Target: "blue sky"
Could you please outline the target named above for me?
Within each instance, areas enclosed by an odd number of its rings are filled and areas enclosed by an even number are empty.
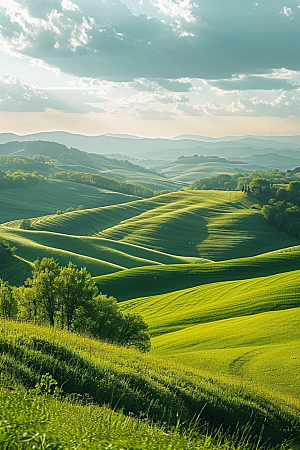
[[[85,134],[120,133],[170,137],[185,133],[213,136],[255,134],[275,135],[300,134],[300,0],[267,0],[260,2],[241,0],[133,0],[125,1],[75,0],[0,0],[0,132],[14,132],[22,134],[41,131],[62,130]]]

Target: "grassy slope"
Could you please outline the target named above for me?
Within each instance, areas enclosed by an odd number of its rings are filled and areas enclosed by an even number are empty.
[[[137,199],[137,197],[115,192],[108,191],[90,186],[65,181],[55,180],[43,180],[37,185],[24,188],[19,188],[1,189],[0,204],[0,223],[26,218],[36,217],[48,214],[53,214],[58,210],[64,210],[70,207],[76,207],[81,204],[86,208],[92,208],[126,202]]]
[[[65,265],[70,261],[76,264],[80,267],[86,267],[93,276],[110,273],[129,268],[140,266],[146,266],[160,264],[175,264],[190,263],[189,258],[182,258],[155,251],[125,243],[112,241],[94,237],[71,236],[63,234],[15,229],[4,227],[0,227],[0,234],[12,244],[17,247],[16,254],[20,257],[32,262],[38,257],[53,257],[58,260],[60,264]],[[205,262],[205,260],[198,259],[197,262]],[[190,260],[194,263],[194,258]]]
[[[183,256],[207,258],[213,260],[223,260],[247,256],[252,256],[262,253],[298,244],[299,240],[284,233],[266,222],[258,209],[252,209],[255,201],[240,192],[220,191],[181,191],[144,200],[68,214],[68,215],[40,218],[33,223],[34,228],[43,231],[50,231],[69,234],[89,235],[96,234],[101,237],[143,246],[171,254]]]
[[[0,431],[0,445],[5,446],[4,441],[8,441],[15,450],[33,450],[53,449],[68,450],[72,449],[99,450],[114,450],[125,449],[138,450],[147,448],[147,450],[160,450],[164,448],[171,450],[221,450],[223,446],[209,436],[186,437],[175,430],[166,432],[166,428],[151,425],[148,421],[134,418],[108,408],[90,404],[86,405],[66,399],[60,399],[38,395],[32,390],[29,394],[23,389],[18,387],[11,390],[0,388],[0,402],[2,407],[0,413],[0,422],[6,421],[7,428],[2,427]],[[25,433],[33,438],[26,443],[23,438]],[[224,443],[224,450],[229,447]]]
[[[108,275],[97,277],[96,281],[102,292],[105,292],[115,296],[120,301],[122,301],[140,297],[167,293],[176,290],[193,287],[201,285],[223,281],[238,280],[271,275],[281,272],[286,272],[300,269],[300,247],[298,246],[289,248],[251,257],[213,263],[209,263],[201,265],[197,264],[183,265],[172,265],[145,267],[136,268]]]
[[[179,362],[195,368],[234,375],[291,396],[300,400],[299,354],[300,348],[300,292],[299,281],[300,270],[267,277],[245,280],[210,284],[165,295],[138,299],[126,302],[121,306],[126,310],[141,313],[149,324],[151,332],[156,336],[152,341],[156,353],[161,356],[174,359]]]
[[[2,321],[0,325],[3,331],[0,341],[1,354],[0,370],[6,379],[10,378],[29,387],[33,387],[43,373],[50,372],[66,393],[86,393],[98,404],[108,403],[113,407],[124,408],[124,413],[147,414],[155,420],[176,424],[179,415],[182,421],[189,421],[201,411],[201,420],[208,420],[211,426],[218,426],[222,423],[225,429],[230,425],[234,428],[237,423],[242,426],[254,420],[256,424],[252,430],[255,436],[265,420],[266,434],[274,438],[291,437],[291,431],[287,433],[283,430],[292,427],[296,431],[300,425],[295,403],[289,401],[288,397],[273,397],[249,384],[240,389],[239,380],[215,376],[196,370],[184,369],[178,365],[174,366],[150,355],[145,355],[133,350],[116,347],[62,331],[25,324]]]
[[[239,316],[251,315],[271,311],[300,307],[300,286],[299,282],[300,270],[291,272],[277,274],[272,276],[236,281],[220,282],[177,291],[162,295],[139,298],[122,303],[122,309],[141,313],[150,327],[151,335],[161,335],[199,324],[217,321]]]
[[[218,174],[231,174],[247,172],[249,173],[257,170],[267,170],[266,166],[262,166],[253,164],[238,164],[214,162],[206,162],[198,164],[185,164],[178,162],[174,162],[162,171],[169,178],[174,181],[188,182],[192,182],[199,179],[214,176]]]
[[[118,225],[102,231],[101,236],[145,246],[170,253],[186,256],[199,256],[214,260],[222,260],[246,256],[251,256],[284,247],[295,245],[300,239],[293,238],[265,222],[259,210],[251,208],[255,201],[240,192],[216,191],[188,191],[165,195],[169,202],[165,205],[124,221]]]
[[[300,343],[299,333],[300,321],[300,307],[283,311],[268,312],[251,316],[234,318],[195,326],[184,330],[158,337],[153,339],[153,345],[158,355],[168,358],[173,358],[177,361],[191,367],[199,368],[221,374],[227,374],[239,376],[242,382],[249,381],[300,400],[300,388],[299,365]]]
[[[4,246],[0,244],[0,278],[8,282],[12,285],[16,285],[21,284],[24,280],[30,276],[31,272],[31,266],[25,261],[20,258],[11,255],[11,253],[6,250]]]

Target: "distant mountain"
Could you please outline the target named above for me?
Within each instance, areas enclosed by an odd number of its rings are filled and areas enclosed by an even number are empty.
[[[104,154],[125,154],[131,157],[143,159],[158,159],[173,160],[182,155],[202,154],[205,156],[214,155],[222,157],[230,157],[239,158],[249,156],[255,153],[287,152],[293,150],[300,150],[300,136],[232,136],[217,138],[213,138],[194,135],[183,135],[175,137],[171,139],[155,138],[144,138],[136,136],[127,135],[107,134],[96,136],[87,136],[65,132],[46,132],[20,136],[10,133],[4,133],[0,134],[0,143],[4,143],[12,141],[53,141],[64,145],[91,153]]]
[[[0,144],[0,155],[7,155],[16,156],[15,167],[11,165],[6,167],[6,161],[0,166],[0,170],[26,170],[30,171],[27,159],[16,157],[30,157],[32,166],[35,161],[44,164],[43,170],[39,173],[63,171],[81,172],[98,174],[128,182],[140,184],[153,190],[177,190],[182,188],[187,183],[168,180],[163,176],[158,173],[124,159],[122,160],[112,158],[99,154],[82,151],[72,147],[70,148],[65,145],[56,142],[42,141],[15,141]],[[38,170],[36,167],[31,170]]]

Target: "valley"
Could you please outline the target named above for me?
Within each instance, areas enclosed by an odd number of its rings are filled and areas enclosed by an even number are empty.
[[[27,423],[34,421],[36,430],[47,430],[48,435],[61,436],[58,425],[63,420],[65,446],[72,446],[86,438],[78,437],[79,422],[87,409],[99,422],[99,431],[112,445],[122,439],[135,450],[142,448],[143,442],[151,442],[151,448],[196,449],[257,448],[260,441],[264,448],[300,438],[300,374],[299,370],[300,330],[300,239],[267,222],[261,213],[262,203],[255,194],[233,189],[187,189],[185,185],[165,191],[168,181],[161,184],[155,180],[165,178],[145,171],[140,186],[135,185],[136,192],[145,192],[145,197],[128,193],[131,186],[115,184],[122,192],[85,183],[67,180],[43,175],[34,185],[0,188],[0,278],[16,289],[24,284],[25,292],[37,260],[54,258],[60,266],[68,266],[70,261],[80,269],[86,268],[96,289],[103,295],[117,298],[119,311],[126,317],[142,317],[148,326],[151,343],[150,353],[142,353],[131,346],[123,347],[100,341],[91,335],[48,326],[41,317],[35,323],[1,317],[0,368],[2,383],[0,398],[6,404],[7,416],[17,423],[26,408]],[[43,400],[50,418],[47,427],[31,418],[34,413],[39,418],[41,393],[50,390]],[[86,423],[86,436],[94,436],[91,423]],[[134,184],[139,178],[141,172],[135,172]],[[142,188],[156,189],[151,195]],[[0,294],[8,288],[2,283]],[[59,165],[53,162],[54,174]],[[123,181],[131,177],[127,171]],[[106,168],[100,174],[106,176]]]

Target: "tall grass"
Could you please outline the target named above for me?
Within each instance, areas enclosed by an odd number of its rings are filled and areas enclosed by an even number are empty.
[[[186,369],[166,363],[149,355],[145,355],[133,350],[116,347],[72,334],[26,324],[2,321],[0,347],[1,355],[1,374],[28,388],[33,388],[42,375],[49,372],[56,380],[66,394],[86,395],[99,405],[109,404],[114,408],[121,408],[125,414],[143,415],[156,422],[176,426],[179,420],[187,429],[200,414],[200,424],[209,424],[209,429],[215,429],[221,426],[225,430],[233,430],[237,427],[244,428],[251,425],[251,435],[254,443],[264,424],[263,439],[278,443],[287,438],[292,438],[299,430],[300,424],[297,411],[287,404],[280,404],[277,400],[248,385],[241,389],[238,381],[223,378],[213,377],[208,374]]]

